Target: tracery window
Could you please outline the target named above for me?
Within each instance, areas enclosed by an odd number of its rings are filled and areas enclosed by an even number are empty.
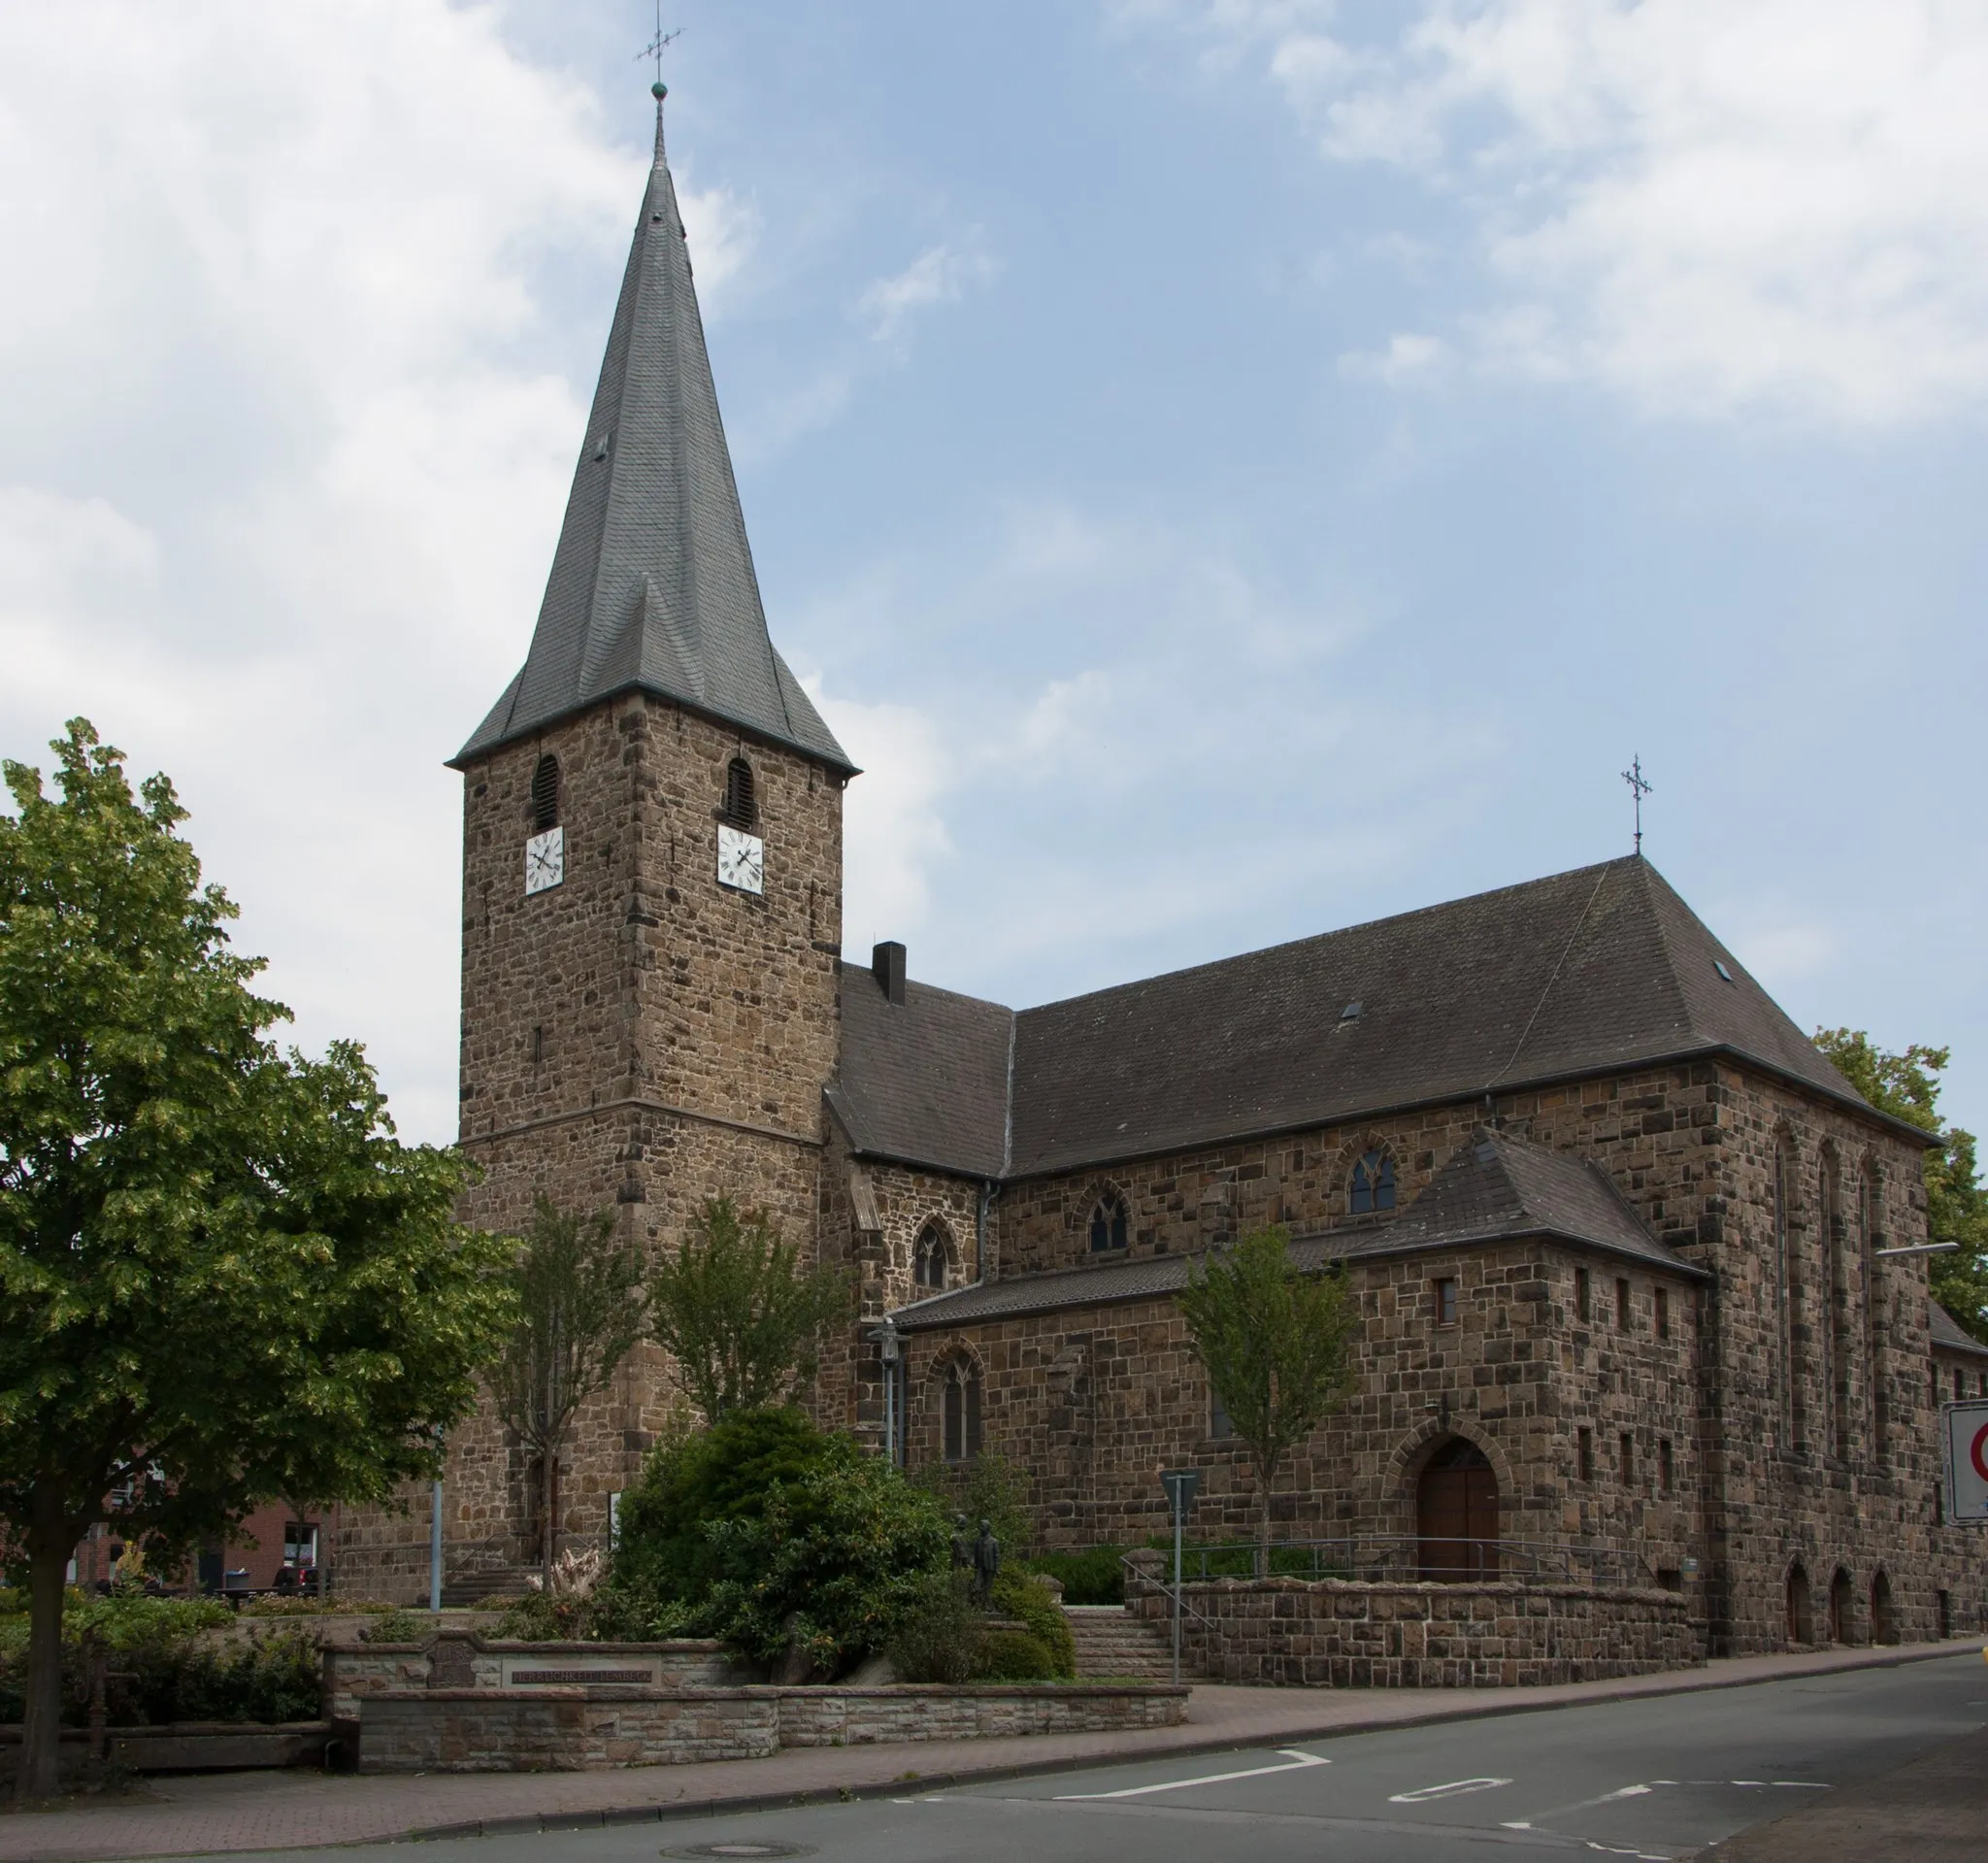
[[[921,1232],[914,1247],[912,1265],[914,1283],[919,1287],[937,1291],[946,1287],[948,1276],[948,1251],[944,1232],[936,1221],[927,1224]]]
[[[1104,1193],[1094,1206],[1089,1224],[1089,1248],[1094,1254],[1125,1249],[1129,1243],[1129,1215],[1124,1199],[1114,1190]]]
[[[942,1371],[943,1455],[949,1462],[970,1461],[979,1456],[982,1450],[982,1382],[979,1368],[967,1360],[955,1360]]]
[[[1396,1175],[1394,1159],[1386,1150],[1375,1149],[1366,1153],[1354,1163],[1349,1188],[1348,1209],[1353,1215],[1393,1210],[1396,1206]]]

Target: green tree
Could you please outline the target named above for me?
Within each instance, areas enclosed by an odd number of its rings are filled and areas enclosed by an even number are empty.
[[[1938,1105],[1941,1083],[1938,1078],[1950,1063],[1950,1048],[1915,1045],[1896,1053],[1875,1046],[1864,1030],[1819,1029],[1813,1038],[1817,1047],[1872,1105],[1921,1129],[1940,1141],[1921,1158],[1928,1207],[1928,1242],[1956,1244],[1956,1252],[1928,1257],[1932,1294],[1974,1336],[1988,1343],[1988,1196],[1978,1180],[1975,1135],[1942,1121]]]
[[[1259,1518],[1259,1572],[1269,1572],[1272,1487],[1285,1457],[1342,1403],[1354,1386],[1353,1350],[1358,1322],[1342,1271],[1311,1277],[1296,1271],[1289,1261],[1287,1230],[1272,1224],[1244,1235],[1230,1248],[1214,1250],[1190,1265],[1188,1284],[1177,1297],[1196,1355],[1255,1465]]]
[[[673,1354],[684,1391],[712,1424],[738,1411],[779,1407],[813,1373],[821,1330],[849,1317],[852,1305],[847,1278],[830,1268],[803,1266],[798,1248],[783,1241],[777,1227],[760,1212],[740,1213],[729,1197],[709,1198],[673,1259],[665,1254],[649,1274],[648,1310],[652,1337]]]
[[[604,1211],[586,1216],[562,1212],[541,1197],[510,1280],[518,1303],[516,1323],[488,1378],[499,1416],[539,1460],[541,1475],[541,1554],[544,1591],[550,1596],[557,1539],[557,1465],[573,1417],[581,1404],[606,1386],[617,1366],[645,1333],[641,1264],[634,1251],[614,1237],[613,1216]]]
[[[230,950],[224,925],[236,913],[175,830],[185,815],[162,775],[133,794],[119,754],[79,718],[54,745],[60,799],[44,793],[39,771],[8,761],[4,776],[19,813],[0,817],[0,1513],[11,1563],[27,1571],[32,1612],[19,1795],[42,1796],[54,1787],[65,1565],[79,1538],[100,1519],[169,1568],[195,1543],[224,1533],[262,1500],[389,1499],[404,1480],[432,1473],[437,1430],[474,1408],[478,1375],[509,1318],[500,1247],[450,1218],[467,1168],[454,1153],[397,1143],[377,1081],[356,1046],[335,1044],[320,1062],[280,1053],[266,1032],[288,1013],[248,986],[262,965]]]

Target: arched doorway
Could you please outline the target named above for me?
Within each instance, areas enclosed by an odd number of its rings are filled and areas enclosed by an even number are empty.
[[[1846,1570],[1839,1567],[1832,1580],[1829,1597],[1829,1636],[1834,1645],[1847,1645],[1853,1641],[1853,1589],[1851,1577]]]
[[[1441,1445],[1425,1465],[1418,1484],[1417,1511],[1420,1573],[1425,1580],[1459,1581],[1495,1576],[1498,1568],[1498,1496],[1495,1473],[1483,1451],[1466,1439],[1452,1438]]]
[[[1786,1584],[1786,1634],[1790,1644],[1806,1645],[1813,1643],[1813,1626],[1810,1585],[1805,1567],[1798,1563],[1790,1571]]]
[[[1870,1590],[1870,1623],[1871,1641],[1876,1645],[1889,1645],[1897,1642],[1898,1636],[1889,1582],[1885,1574],[1880,1570],[1873,1577]]]

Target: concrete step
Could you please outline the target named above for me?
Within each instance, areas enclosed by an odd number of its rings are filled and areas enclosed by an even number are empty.
[[[1136,1616],[1121,1606],[1071,1606],[1064,1609],[1072,1629],[1078,1678],[1134,1678],[1145,1680],[1170,1680],[1172,1673],[1172,1647],[1167,1630]]]
[[[536,1576],[536,1568],[503,1566],[483,1568],[446,1579],[442,1598],[444,1609],[464,1609],[476,1607],[494,1597],[516,1597],[533,1588],[527,1581],[528,1576]]]

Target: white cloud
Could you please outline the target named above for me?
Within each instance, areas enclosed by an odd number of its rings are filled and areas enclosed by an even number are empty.
[[[1349,378],[1375,380],[1395,387],[1428,383],[1444,375],[1455,358],[1451,346],[1440,338],[1412,333],[1399,333],[1391,337],[1384,349],[1376,352],[1348,352],[1339,357],[1339,373]]]
[[[914,707],[890,704],[867,704],[827,695],[815,678],[803,682],[840,742],[864,773],[845,793],[845,950],[852,959],[882,939],[907,940],[926,924],[933,866],[952,850],[941,810],[942,798],[958,775],[934,721]]]
[[[858,301],[858,311],[870,323],[873,338],[882,343],[898,337],[913,315],[960,299],[967,290],[992,277],[995,267],[990,259],[980,251],[941,244],[930,247],[900,273],[872,283]]]
[[[0,8],[0,162],[18,183],[0,193],[0,240],[14,283],[0,303],[0,749],[47,765],[42,742],[82,712],[144,772],[164,767],[195,812],[189,830],[209,869],[245,906],[239,943],[272,957],[271,988],[294,1004],[307,1046],[346,1033],[368,1042],[408,1132],[439,1139],[454,1131],[459,781],[441,767],[510,677],[529,636],[593,383],[571,380],[544,288],[552,268],[614,288],[647,153],[610,137],[589,92],[508,50],[496,10],[431,0],[197,0],[166,10],[123,0],[74,0],[60,8]],[[704,289],[737,276],[756,222],[720,185],[683,192]],[[142,100],[103,74],[143,71]]]
[[[1261,59],[1332,160],[1384,162],[1416,174],[1468,208],[1492,273],[1496,301],[1467,329],[1486,358],[1521,372],[1601,382],[1654,412],[1709,416],[1759,406],[1861,425],[1928,418],[1988,397],[1988,11],[1938,0],[1426,0],[1391,43],[1365,46],[1327,31],[1328,15],[1269,5],[1143,10],[1198,33],[1223,32]]]

